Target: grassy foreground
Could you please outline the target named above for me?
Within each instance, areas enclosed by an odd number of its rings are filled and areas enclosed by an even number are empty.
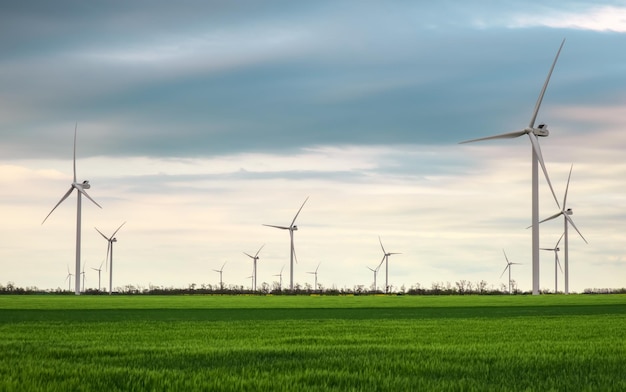
[[[0,391],[139,390],[395,391],[453,390],[482,391],[626,391],[626,295],[414,297],[402,296],[326,297],[186,296],[49,296],[0,296]]]

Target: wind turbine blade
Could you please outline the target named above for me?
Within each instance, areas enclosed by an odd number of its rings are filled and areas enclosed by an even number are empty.
[[[221,266],[220,272],[223,271],[224,266],[226,265],[227,261],[225,261],[225,262],[222,267]]]
[[[560,237],[555,246],[555,249],[558,248],[559,244],[563,238],[565,234],[564,232]]]
[[[365,267],[368,269],[373,272],[375,272],[377,271],[369,267]]]
[[[555,250],[555,255],[556,261],[558,266],[561,271],[562,273],[563,271],[563,269],[562,269],[558,255],[558,254]]]
[[[111,236],[111,238],[113,238],[117,232],[121,229],[121,227],[125,225],[126,222],[123,223],[115,230]]]
[[[109,256],[111,248],[111,243],[112,242],[108,241],[107,250],[106,261],[107,259],[107,264],[105,264],[105,271],[109,270],[107,269],[108,265],[110,262]]]
[[[90,197],[80,184],[76,184],[75,186],[78,191],[85,196],[97,206],[100,208],[102,208],[95,200]]]
[[[385,254],[386,254],[386,252],[382,243],[381,237],[379,235],[379,241],[382,249]]]
[[[586,243],[588,244],[587,240],[586,240],[582,234],[576,226],[570,216],[566,214],[564,214],[564,215],[567,220],[578,233],[585,242]]]
[[[502,139],[506,139],[515,138],[523,135],[528,132],[525,131],[527,130],[521,130],[523,131],[518,131],[492,136],[468,140],[460,142],[459,144],[465,144],[474,142],[487,140]]]
[[[559,212],[549,217],[538,222],[538,223],[542,223],[556,218],[563,214],[563,212]],[[530,226],[526,228],[529,228],[533,226]]]
[[[533,115],[529,124],[529,128],[534,128],[534,124],[540,108],[543,98],[551,77],[552,73],[557,61],[562,48],[565,42],[564,38],[558,50],[549,72],[545,81],[542,89],[540,93],[534,109]]]
[[[254,259],[254,256],[251,255],[245,252],[243,252],[244,254],[253,259]]]
[[[106,236],[100,231],[96,228],[94,227],[97,232],[105,239],[108,241],[111,239]]]
[[[307,196],[300,208],[294,217],[291,223],[290,227],[294,227],[293,226],[298,216],[305,204],[309,198],[309,196]]]
[[[507,263],[507,265],[500,276],[500,278],[502,277],[507,270],[509,267],[510,269],[510,264]]]
[[[320,265],[322,264],[320,263],[318,263],[318,265],[315,271],[316,274],[318,270]]]
[[[256,253],[255,255],[255,259],[257,257],[260,252],[263,248],[265,244],[263,244]]]
[[[57,207],[71,194],[74,188],[72,187],[70,187],[70,188],[64,195],[61,199],[53,208],[45,218],[42,222],[42,225]]]
[[[503,248],[503,254],[504,252],[505,259],[507,263],[507,267],[510,263],[506,254]]]
[[[540,146],[537,137],[534,133],[530,132],[528,135],[532,144],[532,145],[542,169],[547,182],[553,195],[555,202],[560,209],[560,205],[553,188],[551,183],[549,177],[542,155]]]
[[[75,184],[77,180],[76,169],[76,148],[77,128],[77,123],[76,121],[75,126],[74,142],[73,155],[73,181]]]
[[[568,192],[569,185],[571,177],[572,169],[573,169],[573,165],[572,163],[568,177],[566,188],[563,201],[563,209],[567,208],[566,207],[566,203]]]
[[[295,249],[295,244],[292,250],[294,259],[296,263],[297,265],[298,263],[298,262]]]
[[[263,224],[263,226],[265,226],[281,229],[288,230],[289,228],[289,227],[273,225]]]

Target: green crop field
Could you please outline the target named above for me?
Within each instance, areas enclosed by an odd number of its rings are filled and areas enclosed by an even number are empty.
[[[626,295],[516,296],[457,296],[435,297],[405,296],[97,296],[41,296],[0,296],[0,391],[131,391],[136,390],[363,391],[626,391]]]

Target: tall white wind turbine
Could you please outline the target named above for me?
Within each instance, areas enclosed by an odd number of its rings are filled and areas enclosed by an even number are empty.
[[[521,263],[516,263],[510,262],[503,248],[503,251],[507,265],[502,273],[500,277],[502,277],[507,270],[508,268],[508,274],[509,290],[509,294],[511,294],[511,281],[512,283],[511,276],[511,265],[518,265]]]
[[[558,206],[559,204],[556,195],[552,187],[539,145],[538,137],[547,137],[549,134],[546,124],[540,124],[535,128],[535,122],[546,90],[552,73],[557,61],[565,40],[563,40],[558,50],[538,98],[528,127],[522,130],[498,135],[465,141],[460,143],[467,143],[485,140],[516,138],[523,135],[528,135],[532,148],[532,256],[532,291],[533,295],[539,295],[539,272],[540,268],[539,261],[539,208],[538,185],[538,165],[540,164],[547,182]]]
[[[383,259],[382,259],[385,263],[385,293],[389,293],[388,276],[388,259],[390,255],[400,254],[402,253],[399,253],[387,252],[384,247],[381,239],[379,235],[379,241],[384,254]],[[381,263],[382,265],[382,260]]]
[[[554,252],[555,260],[555,285],[554,294],[558,293],[558,268],[559,270],[560,268],[563,273],[563,271],[561,267],[558,255],[559,249],[560,251],[559,244],[560,242],[563,238],[564,234],[563,233],[557,242],[554,248],[540,248],[541,250],[552,251]]]
[[[73,181],[69,189],[49,213],[42,222],[42,225],[59,205],[75,190],[77,191],[77,209],[76,232],[76,252],[75,275],[77,277],[79,276],[81,267],[81,262],[80,258],[81,254],[81,196],[84,195],[86,197],[98,207],[103,208],[87,194],[86,189],[90,189],[89,181],[86,180],[81,183],[77,182],[76,167],[76,145],[77,125],[76,123],[74,137],[73,160]],[[75,295],[80,295],[80,280],[77,278],[75,281]]]
[[[113,243],[118,241],[115,237],[116,234],[126,222],[124,222],[116,229],[110,237],[108,237],[99,230],[95,228],[98,233],[108,242],[107,249],[107,259],[109,262],[109,295],[112,295],[112,286],[113,264]]]
[[[293,276],[294,268],[293,263],[295,258],[297,260],[295,253],[294,242],[294,231],[297,231],[298,229],[297,225],[295,225],[295,222],[304,205],[307,201],[309,197],[307,197],[302,204],[300,208],[294,217],[290,225],[288,226],[283,226],[263,224],[265,226],[272,227],[285,230],[289,230],[290,238],[290,290],[293,290],[294,285],[294,281]]]
[[[222,279],[223,275],[223,271],[225,264],[226,266],[227,261],[225,261],[221,268],[218,270],[214,269],[213,271],[218,272],[220,275],[220,290],[224,291],[223,290],[224,286],[223,285],[223,281]]]
[[[557,218],[562,215],[564,218],[564,232],[563,236],[564,240],[564,290],[565,294],[569,294],[569,267],[568,260],[569,262],[568,253],[568,226],[570,223],[578,233],[585,243],[588,243],[574,223],[571,217],[573,213],[572,209],[566,207],[567,197],[570,180],[573,167],[572,163],[569,174],[562,206],[561,211],[539,222],[540,223]]]
[[[315,270],[315,271],[310,272],[306,272],[309,274],[313,274],[315,276],[314,281],[314,291],[317,291],[318,283],[317,285],[318,271],[319,267],[321,263],[318,263],[318,265]]]
[[[251,255],[245,252],[243,252],[244,254],[253,259],[253,281],[252,290],[255,291],[257,290],[257,262],[259,258],[258,255],[261,250],[264,246],[266,244],[263,244],[258,250],[254,256]]]

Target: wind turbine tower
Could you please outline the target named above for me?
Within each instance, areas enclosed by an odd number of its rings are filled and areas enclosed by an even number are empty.
[[[308,274],[312,274],[315,276],[314,281],[314,291],[317,291],[318,287],[318,279],[317,281],[318,275],[318,270],[321,263],[318,263],[318,265],[315,270],[316,271],[311,272],[307,272]]]
[[[565,294],[569,294],[569,263],[568,265],[569,258],[568,243],[569,245],[568,236],[568,226],[571,224],[578,233],[585,243],[589,243],[587,241],[575,225],[571,216],[573,213],[572,209],[566,207],[568,191],[573,165],[572,163],[569,174],[565,192],[561,211],[539,222],[540,223],[551,220],[563,215],[564,219],[564,232],[563,236],[564,240],[564,286]]]
[[[511,281],[512,283],[511,276],[511,265],[518,265],[521,263],[516,263],[510,262],[503,248],[503,251],[507,265],[502,273],[500,277],[501,278],[507,270],[508,268],[508,280],[509,294],[511,294]]]
[[[78,277],[81,272],[81,196],[84,195],[86,197],[98,207],[103,208],[87,194],[86,190],[91,188],[90,187],[89,181],[86,180],[81,183],[77,182],[76,167],[76,145],[77,125],[76,123],[74,138],[73,161],[73,181],[68,191],[63,196],[59,202],[52,209],[42,222],[42,225],[59,205],[75,190],[77,191],[76,240],[76,251],[75,276]],[[75,280],[75,295],[80,295],[80,281],[77,277]]]
[[[272,227],[289,231],[290,237],[290,290],[293,290],[294,284],[293,274],[294,270],[294,264],[293,266],[294,258],[297,263],[297,258],[295,253],[294,242],[294,231],[297,231],[298,229],[297,225],[295,225],[295,222],[304,205],[307,201],[309,197],[307,197],[294,217],[290,225],[288,226],[283,226],[262,224],[265,226]]]
[[[219,270],[215,270],[215,269],[212,271],[218,272],[220,275],[220,290],[224,291],[223,290],[224,288],[223,284],[223,280],[222,279],[224,266],[225,266],[227,262],[224,262],[224,263],[220,269]]]
[[[254,256],[251,255],[245,252],[242,252],[246,255],[251,258],[252,258],[253,262],[253,275],[252,290],[255,291],[257,290],[257,262],[259,258],[258,255],[261,250],[264,246],[266,244],[263,244],[259,249]]]
[[[554,252],[555,260],[555,286],[554,293],[557,294],[558,292],[558,268],[559,270],[560,268],[563,273],[558,256],[558,253],[560,249],[559,244],[562,239],[564,235],[563,233],[557,242],[554,248],[540,248],[541,250],[552,251]]]
[[[379,235],[379,241],[384,254],[381,263],[381,265],[383,260],[385,263],[385,293],[389,293],[388,274],[388,259],[390,255],[400,254],[402,253],[399,253],[387,252],[384,247],[381,239]]]
[[[532,291],[533,295],[539,295],[539,273],[540,269],[539,250],[539,207],[538,184],[538,166],[540,164],[555,201],[559,205],[556,195],[552,187],[539,145],[538,137],[547,137],[549,132],[546,124],[540,124],[535,128],[535,122],[546,90],[551,76],[565,41],[563,40],[558,50],[538,98],[528,127],[522,130],[498,135],[465,141],[460,143],[467,143],[485,140],[516,138],[523,135],[528,135],[532,148],[532,153],[531,157],[532,165],[532,213],[531,217],[532,227]]]
[[[108,237],[99,230],[95,228],[102,237],[108,242],[107,249],[107,258],[109,261],[109,295],[112,295],[112,286],[113,264],[113,243],[117,242],[117,239],[115,237],[116,234],[126,222],[124,222],[116,229],[110,237]]]

